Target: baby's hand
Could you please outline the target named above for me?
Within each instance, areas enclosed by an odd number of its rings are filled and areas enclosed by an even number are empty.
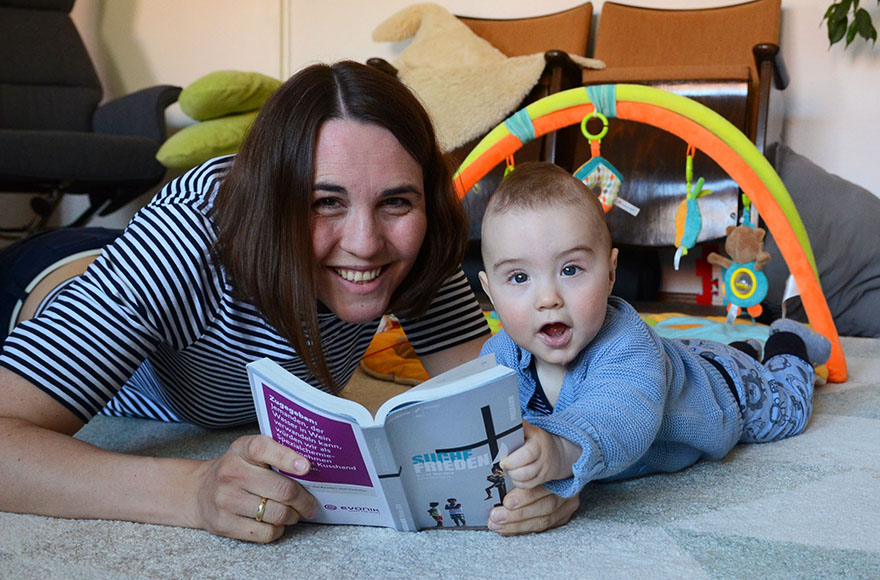
[[[573,463],[580,457],[582,450],[578,446],[563,438],[549,433],[524,421],[524,445],[503,459],[500,464],[516,487],[529,489],[550,481],[571,477]]]

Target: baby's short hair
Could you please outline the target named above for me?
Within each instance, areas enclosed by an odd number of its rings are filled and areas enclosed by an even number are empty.
[[[489,199],[483,218],[484,225],[491,216],[505,213],[512,210],[535,210],[543,207],[577,205],[585,209],[590,216],[593,226],[601,228],[605,235],[610,250],[611,244],[610,234],[604,219],[604,210],[595,193],[581,181],[560,167],[549,162],[526,162],[515,166],[514,170],[503,178],[497,189]]]

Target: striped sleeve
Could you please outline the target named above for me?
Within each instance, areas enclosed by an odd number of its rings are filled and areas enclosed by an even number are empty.
[[[477,300],[462,270],[460,270],[441,287],[428,310],[421,318],[414,320],[401,319],[401,325],[417,354],[422,355],[438,352],[489,334],[490,329]]]

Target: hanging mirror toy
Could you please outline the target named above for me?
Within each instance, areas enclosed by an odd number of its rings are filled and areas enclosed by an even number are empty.
[[[766,233],[764,229],[753,226],[750,221],[750,200],[743,195],[744,210],[741,225],[728,226],[724,248],[729,257],[725,257],[713,252],[707,258],[708,262],[722,267],[725,292],[725,302],[728,306],[727,323],[733,324],[742,309],[746,309],[749,315],[756,319],[763,311],[761,303],[766,296],[769,287],[767,277],[762,270],[770,258],[770,254],[762,249]]]
[[[591,158],[574,172],[574,177],[582,181],[592,190],[599,189],[598,197],[606,214],[615,206],[619,207],[633,216],[637,216],[640,210],[634,205],[619,197],[619,192],[623,182],[620,172],[607,160],[601,156],[600,146],[601,140],[608,132],[608,118],[603,114],[595,110],[581,120],[581,131],[590,144]],[[602,122],[602,129],[596,134],[591,134],[587,126],[588,122],[595,117]]]

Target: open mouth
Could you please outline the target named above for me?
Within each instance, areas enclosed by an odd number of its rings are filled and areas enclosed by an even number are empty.
[[[569,343],[571,336],[570,327],[564,323],[556,322],[546,324],[540,328],[540,336],[543,342],[548,346],[552,348],[563,348]]]
[[[541,333],[546,335],[551,338],[558,338],[565,334],[569,327],[562,323],[557,322],[544,325],[541,329]]]
[[[382,273],[382,268],[378,267],[370,270],[355,270],[339,268],[332,268],[339,276],[347,281],[358,284],[366,284],[376,279]]]

